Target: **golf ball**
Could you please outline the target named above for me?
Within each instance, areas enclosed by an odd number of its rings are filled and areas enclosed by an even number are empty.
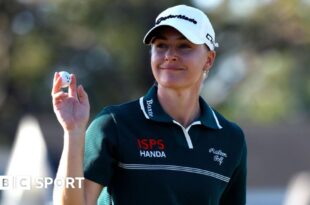
[[[60,71],[62,72],[59,72],[60,77],[61,75],[62,83],[62,88],[68,87],[70,85],[71,81],[70,75],[69,73],[65,71]]]

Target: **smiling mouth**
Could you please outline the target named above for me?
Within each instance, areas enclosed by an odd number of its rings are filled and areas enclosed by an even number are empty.
[[[166,70],[177,71],[184,70],[184,69],[177,67],[160,67],[161,70]]]

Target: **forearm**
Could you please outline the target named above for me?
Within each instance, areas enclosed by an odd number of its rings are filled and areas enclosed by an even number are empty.
[[[84,148],[85,132],[65,132],[64,137],[64,142],[63,149],[58,169],[56,178],[61,180],[67,182],[67,179],[80,179],[84,177],[83,170]],[[70,184],[66,183],[61,184],[61,186],[55,184],[54,189],[53,197],[55,205],[84,205],[85,201],[84,180],[74,180],[72,185],[70,180]]]

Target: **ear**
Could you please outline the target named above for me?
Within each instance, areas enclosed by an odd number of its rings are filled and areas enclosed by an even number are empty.
[[[216,55],[216,52],[215,51],[211,51],[209,50],[207,54],[207,60],[205,64],[204,69],[205,71],[209,71],[213,65]]]

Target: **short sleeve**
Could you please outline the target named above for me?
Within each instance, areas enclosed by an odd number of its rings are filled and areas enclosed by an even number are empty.
[[[234,172],[226,189],[225,190],[221,199],[220,205],[232,205],[230,204],[239,205],[245,205],[246,203],[246,186],[247,166],[247,149],[245,141],[242,148],[242,149],[240,162]]]
[[[100,184],[104,186],[108,185],[113,174],[113,171],[115,167],[117,162],[116,157],[117,135],[116,127],[114,118],[112,114],[107,110],[109,109],[104,109],[92,122],[89,126],[86,132],[85,142],[84,165],[84,176],[85,178]]]

